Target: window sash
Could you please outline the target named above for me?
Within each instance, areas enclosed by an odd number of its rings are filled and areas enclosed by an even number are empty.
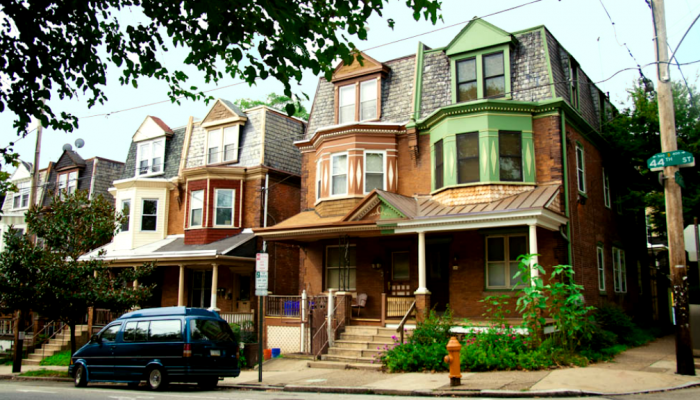
[[[338,120],[340,124],[355,121],[355,117],[356,91],[355,84],[340,87],[339,91]]]
[[[121,232],[125,232],[129,231],[130,217],[131,200],[129,199],[127,200],[122,200],[121,203],[121,209],[123,214],[125,215],[126,219],[121,225],[120,230]]]
[[[68,194],[74,193],[77,188],[77,177],[78,173],[76,172],[72,172],[68,174],[67,189]]]
[[[490,289],[493,288],[511,288],[517,285],[518,278],[512,278],[519,270],[518,266],[520,262],[516,258],[521,254],[511,254],[511,239],[516,238],[524,238],[525,253],[527,252],[528,238],[526,234],[512,234],[510,235],[496,235],[486,237],[486,287]],[[490,251],[489,241],[496,239],[503,239],[503,252],[500,259],[491,260],[489,255]],[[496,284],[492,284],[493,272],[500,267],[502,268],[503,279],[503,285]]]
[[[457,143],[458,183],[463,183],[480,182],[479,152],[479,136],[478,132],[471,132],[456,135]]]
[[[164,149],[165,143],[164,139],[160,139],[138,144],[137,149],[137,166],[136,164],[137,175],[143,175],[159,173],[163,171]]]
[[[522,136],[521,132],[499,131],[499,179],[503,181],[523,182],[522,152]],[[517,150],[513,151],[508,151],[507,140],[511,140],[515,137],[515,140],[509,144],[517,143]]]
[[[377,118],[377,80],[369,80],[360,83],[360,120],[363,121]]]
[[[627,284],[626,267],[625,254],[624,250],[617,248],[613,248],[613,269],[614,287],[614,291],[618,293],[627,293]]]
[[[605,276],[604,253],[604,248],[599,246],[596,248],[597,256],[598,277],[599,283],[599,291],[605,291]]]
[[[455,65],[456,70],[457,96],[458,102],[462,102],[474,100],[478,99],[477,90],[477,81],[476,58],[472,57],[472,58],[457,61]],[[471,67],[471,71],[467,70]]]
[[[207,160],[207,164],[219,163],[220,157],[221,133],[221,129],[216,129],[208,131]]]
[[[577,144],[576,149],[576,154],[577,176],[578,190],[583,193],[587,192],[586,191],[585,176],[585,162],[584,151],[581,145]]]
[[[190,222],[189,220],[190,227],[201,227],[202,225],[203,210],[204,190],[200,190],[191,192],[190,207]]]
[[[157,223],[158,203],[158,199],[142,199],[142,210],[141,227],[141,231],[146,231],[153,232],[157,231]],[[152,213],[146,213],[147,209],[146,204],[151,204],[152,209]]]
[[[347,174],[348,170],[348,153],[343,153],[341,154],[337,154],[331,155],[331,195],[343,195],[347,194],[348,190]],[[345,166],[344,171],[336,171],[336,167],[339,168],[341,167],[334,162],[339,158],[344,158],[344,164]],[[337,181],[338,185],[335,185]]]
[[[326,289],[339,289],[339,283],[340,275],[345,268],[339,265],[341,246],[334,245],[332,246],[326,246],[326,256],[324,261],[325,271],[325,279]],[[341,289],[348,290],[356,290],[356,268],[357,260],[356,245],[349,245],[348,252],[348,260],[349,264],[347,268],[347,283],[348,287]],[[338,249],[338,262],[331,263],[330,253],[331,249]]]
[[[484,83],[483,81],[484,98],[490,98],[505,96],[505,77],[504,52],[497,52],[482,56],[483,72]],[[500,63],[497,62],[500,57]]]
[[[371,151],[365,151],[364,156],[364,166],[365,170],[364,185],[364,192],[368,193],[375,189],[384,190],[385,182],[386,158],[385,152]],[[370,164],[368,161],[371,156],[381,156],[380,169],[370,169]],[[368,184],[369,181],[378,182],[378,184]]]
[[[434,145],[435,169],[434,174],[435,188],[436,190],[443,187],[444,177],[444,169],[443,146],[443,141],[439,139]]]
[[[234,221],[235,215],[234,210],[235,206],[234,189],[215,189],[215,220],[214,222],[215,226],[223,226],[230,227],[234,226]],[[219,220],[223,218],[223,221]],[[227,218],[229,218],[227,222]]]

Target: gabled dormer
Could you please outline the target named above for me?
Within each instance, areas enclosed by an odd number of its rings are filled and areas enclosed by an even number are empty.
[[[247,115],[236,105],[226,100],[221,99],[217,99],[204,118],[200,126],[206,130],[205,141],[205,151],[203,164],[208,165],[232,164],[239,162],[239,150],[241,127],[245,124],[248,119]]]
[[[335,103],[334,107],[335,119],[335,124],[343,124],[355,122],[368,122],[381,120],[381,106],[382,80],[386,77],[390,70],[388,66],[363,53],[359,54],[360,61],[357,56],[351,64],[340,63],[336,68],[331,81],[334,86],[335,94]]]
[[[445,54],[449,57],[451,72],[452,100],[453,104],[489,98],[500,98],[511,99],[511,85],[510,58],[512,48],[518,43],[513,35],[481,19],[474,19],[455,37],[445,49]]]
[[[31,178],[32,164],[20,160],[18,167],[15,170],[10,177],[10,182],[16,186],[17,190],[16,192],[8,192],[5,197],[5,201],[2,208],[3,213],[23,211],[29,208],[29,195],[31,184]]]
[[[141,177],[162,175],[164,172],[165,148],[166,141],[173,136],[173,132],[171,128],[160,119],[152,116],[147,116],[131,139],[136,145],[137,150],[134,177]]]

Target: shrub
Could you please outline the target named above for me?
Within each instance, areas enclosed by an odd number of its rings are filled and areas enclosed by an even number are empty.
[[[620,344],[631,346],[640,346],[654,339],[654,335],[638,327],[629,316],[627,316],[621,308],[611,305],[607,305],[600,308],[595,315],[595,320],[602,329],[617,335]]]
[[[434,310],[430,310],[426,319],[421,323],[417,324],[416,328],[408,338],[408,343],[418,344],[447,343],[451,337],[450,330],[453,324],[452,313],[451,309],[448,306],[443,316],[438,316]]]
[[[41,360],[40,365],[45,366],[68,366],[70,363],[70,351],[69,350],[65,351],[62,351]]]

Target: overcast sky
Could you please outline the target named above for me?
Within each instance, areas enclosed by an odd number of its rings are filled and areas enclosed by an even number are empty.
[[[485,18],[489,22],[510,32],[544,24],[560,43],[574,56],[591,79],[597,83],[624,69],[654,62],[653,29],[650,10],[644,0],[602,0],[615,24],[614,29],[599,0],[542,0],[536,3]],[[133,135],[146,116],[154,114],[173,128],[186,125],[189,116],[202,119],[209,107],[202,102],[183,101],[180,106],[167,103],[137,108],[129,111],[119,111],[168,99],[166,83],[141,78],[138,89],[119,85],[117,68],[108,69],[106,94],[109,100],[104,106],[98,105],[89,110],[85,98],[49,101],[54,112],[69,111],[80,117],[79,129],[69,134],[49,129],[44,129],[40,166],[45,167],[60,156],[63,144],[82,138],[86,145],[77,151],[85,158],[98,156],[124,162]],[[370,19],[368,41],[354,41],[361,50],[387,44],[366,53],[379,61],[385,61],[415,53],[419,40],[431,47],[446,46],[473,16],[479,17],[527,3],[533,0],[501,0],[495,1],[443,0],[442,12],[444,20],[434,25],[424,21],[415,22],[404,0],[391,0],[383,16]],[[666,19],[670,46],[674,49],[700,10],[700,0],[666,0]],[[215,91],[210,95],[233,101],[240,98],[263,99],[271,92],[283,93],[283,85],[269,78],[251,87],[243,84]],[[640,74],[635,70],[620,73],[598,86],[609,93],[612,101],[620,109],[627,103],[627,89]],[[689,33],[676,55],[681,63],[700,60],[700,21]],[[17,138],[12,127],[14,116],[6,109],[0,116],[0,147]],[[23,160],[32,162],[36,138],[36,132],[17,142],[15,149]],[[183,49],[160,54],[161,60],[170,70],[183,69],[179,65],[186,55]],[[297,93],[305,92],[313,100],[318,79],[310,72],[306,72]],[[699,63],[681,67],[690,84],[697,84],[700,67]],[[191,77],[190,85],[214,90],[217,85],[206,85],[196,71],[184,69]],[[128,23],[143,18],[135,11],[121,13]],[[643,68],[644,74],[656,83],[656,66]],[[226,78],[219,83],[219,87],[237,83],[240,79]],[[386,18],[396,20],[395,30],[387,28]],[[446,29],[405,40],[399,40],[440,28]],[[681,79],[677,67],[672,67],[672,79]],[[107,113],[112,115],[84,118]],[[636,61],[630,55],[624,45],[629,48]],[[311,100],[305,104],[310,111]]]

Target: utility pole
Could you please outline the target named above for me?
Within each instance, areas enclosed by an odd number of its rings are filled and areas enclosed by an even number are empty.
[[[679,166],[664,167],[664,190],[665,198],[670,271],[673,290],[674,311],[676,330],[676,355],[677,373],[684,375],[695,375],[695,370],[689,321],[689,309],[687,283],[687,268],[683,232],[683,214],[681,189],[676,180]],[[677,142],[675,124],[675,117],[670,76],[664,5],[664,0],[652,0],[653,21],[655,25],[656,35],[655,41],[657,60],[657,94],[662,152],[669,152],[677,150]]]

